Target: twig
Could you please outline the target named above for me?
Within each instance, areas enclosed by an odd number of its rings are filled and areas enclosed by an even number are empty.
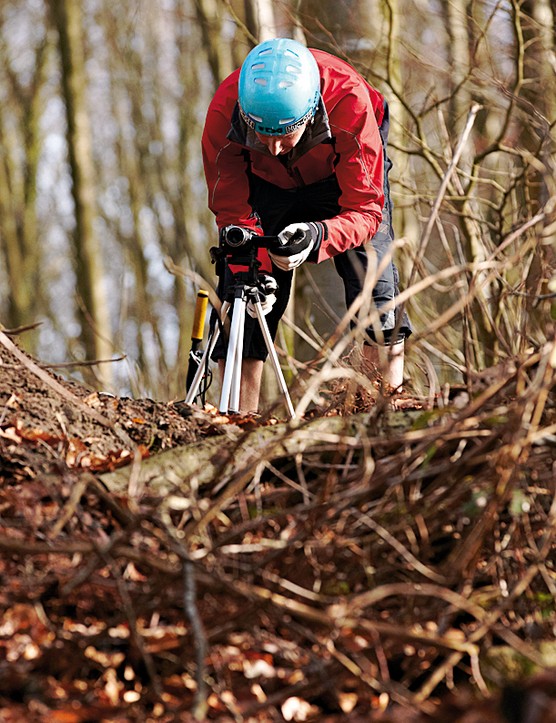
[[[115,357],[108,359],[86,360],[51,364],[42,364],[40,368],[51,369],[66,369],[96,366],[103,364],[109,364],[127,359],[127,355],[124,354],[118,357]]]
[[[102,557],[109,567],[111,571],[120,595],[129,624],[131,636],[140,654],[153,687],[156,696],[160,698],[162,694],[162,689],[159,677],[151,654],[146,650],[143,639],[137,628],[137,619],[131,598],[127,586],[116,568],[113,560],[109,554],[103,552]]]
[[[476,116],[482,106],[474,102],[470,109],[465,126],[462,133],[449,165],[444,175],[424,231],[420,241],[411,275],[408,282],[408,286],[412,285],[419,267],[422,261],[433,229],[435,225],[439,211],[451,179],[456,168],[474,124]]]
[[[365,525],[375,532],[388,544],[405,559],[408,564],[426,578],[445,585],[448,581],[447,577],[430,569],[419,560],[408,550],[387,530],[366,513],[359,516],[358,523]]]
[[[79,479],[76,485],[72,488],[70,497],[63,509],[62,513],[53,527],[48,536],[51,539],[58,537],[65,525],[75,513],[80,500],[88,485],[88,480],[84,479]]]
[[[538,567],[534,564],[527,571],[508,596],[498,608],[487,615],[485,621],[476,630],[472,632],[468,639],[469,642],[475,644],[489,633],[499,618],[515,599],[522,595],[529,586],[538,573]],[[453,669],[460,661],[464,654],[460,652],[454,652],[449,656],[447,660],[432,673],[416,695],[417,701],[423,701],[427,699],[449,671]]]
[[[195,568],[191,560],[183,558],[182,565],[184,590],[183,595],[185,613],[190,621],[194,643],[196,663],[196,672],[195,677],[197,685],[193,707],[193,715],[198,720],[205,720],[208,704],[208,687],[206,683],[205,663],[208,647],[206,635],[197,605],[197,593]]]
[[[5,335],[10,336],[17,336],[25,332],[33,330],[41,326],[43,322],[35,322],[30,324],[22,326],[12,329],[8,329],[2,328],[1,330]]]

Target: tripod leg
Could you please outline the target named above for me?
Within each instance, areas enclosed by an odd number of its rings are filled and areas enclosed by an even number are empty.
[[[244,302],[240,308],[242,317],[238,330],[238,337],[236,345],[236,352],[234,364],[234,375],[233,373],[230,401],[230,409],[233,411],[239,411],[240,407],[240,395],[242,379],[243,353],[244,336],[246,309],[246,305]]]
[[[287,409],[291,419],[296,417],[295,412],[279,362],[275,347],[261,306],[261,302],[257,300],[254,305],[258,320],[265,342],[276,377],[284,398]]]
[[[203,377],[207,360],[207,358],[212,354],[220,333],[220,329],[217,325],[214,329],[210,342],[203,355],[189,389],[185,398],[185,403],[192,404],[197,395],[199,386]],[[221,319],[223,322],[227,315],[230,303],[227,301],[223,303],[221,311],[222,316]]]
[[[236,296],[234,303],[228,348],[223,381],[222,386],[219,411],[226,414],[229,410],[232,383],[235,375],[239,375],[241,379],[241,364],[237,364],[237,352],[239,337],[242,332],[245,316],[246,303],[245,298]],[[239,358],[241,363],[242,355],[242,349]],[[237,408],[231,411],[239,411]]]

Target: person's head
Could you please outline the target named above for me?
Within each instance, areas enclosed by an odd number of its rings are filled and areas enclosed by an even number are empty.
[[[266,41],[256,46],[248,55],[242,65],[239,78],[238,99],[241,117],[257,134],[259,138],[272,151],[277,147],[290,149],[301,136],[307,123],[314,115],[318,105],[320,96],[320,75],[316,61],[310,51],[304,46],[296,41],[285,38],[279,38]]]

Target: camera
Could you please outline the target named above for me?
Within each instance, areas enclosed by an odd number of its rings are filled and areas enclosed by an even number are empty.
[[[283,244],[278,236],[269,236],[261,235],[251,230],[241,226],[235,225],[228,225],[220,230],[219,239],[219,250],[221,254],[229,255],[235,258],[236,257],[255,254],[259,248],[266,248],[272,250],[283,249]]]
[[[238,248],[246,245],[250,243],[254,234],[250,231],[240,226],[230,225],[222,229],[221,234],[221,242],[222,244],[232,248]]]

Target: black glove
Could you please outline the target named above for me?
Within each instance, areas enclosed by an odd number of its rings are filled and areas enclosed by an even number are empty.
[[[311,252],[318,250],[324,234],[324,225],[320,222],[309,222],[305,223],[294,223],[289,225],[282,231],[278,234],[278,238],[282,244],[282,246],[269,252],[269,255],[276,266],[282,270],[286,271],[294,269],[306,261]]]

